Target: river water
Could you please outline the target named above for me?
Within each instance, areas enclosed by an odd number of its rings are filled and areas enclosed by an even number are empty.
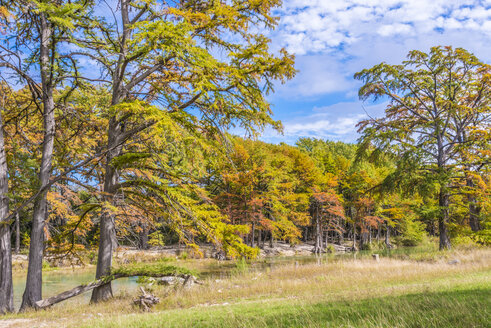
[[[215,278],[222,279],[229,276],[237,270],[244,269],[245,266],[248,271],[263,271],[276,266],[298,263],[299,265],[318,262],[323,262],[323,263],[342,258],[360,258],[371,257],[371,253],[377,253],[384,257],[391,257],[395,255],[408,254],[419,252],[416,248],[402,248],[389,251],[363,251],[354,253],[338,254],[324,254],[319,257],[315,256],[299,256],[263,258],[248,262],[242,266],[235,261],[220,261],[212,262],[200,272],[200,278]],[[95,269],[78,269],[76,268],[71,271],[66,269],[58,271],[54,270],[50,270],[43,272],[43,298],[47,298],[80,285],[92,282],[95,277]],[[113,292],[116,296],[121,293],[134,293],[138,287],[137,277],[131,277],[118,279],[112,282]],[[25,276],[17,275],[13,276],[14,292],[14,304],[17,309],[20,305],[25,285]],[[88,303],[91,293],[88,292],[67,301],[84,303]]]
[[[52,271],[43,272],[43,282],[42,286],[43,294],[43,298],[45,298],[53,296],[82,284],[91,283],[95,278],[95,269],[91,270],[84,269],[80,270],[75,269],[72,271],[63,270],[62,272]],[[132,277],[128,278],[123,278],[113,281],[112,284],[115,295],[123,291],[132,292],[138,287],[137,281],[137,277]],[[14,294],[14,304],[17,309],[20,305],[25,286],[26,276],[13,276]],[[87,292],[72,299],[71,301],[80,302],[89,302],[91,293]]]

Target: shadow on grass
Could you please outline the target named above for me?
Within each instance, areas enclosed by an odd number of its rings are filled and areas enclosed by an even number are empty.
[[[183,310],[175,310],[152,314],[122,317],[115,320],[103,322],[92,322],[91,327],[247,327],[431,327],[489,327],[491,322],[491,288],[483,289],[459,290],[443,292],[432,292],[392,297],[375,298],[352,302],[340,301],[327,303],[307,304],[296,301],[277,301],[272,303],[262,302],[226,306],[206,307],[200,307]]]

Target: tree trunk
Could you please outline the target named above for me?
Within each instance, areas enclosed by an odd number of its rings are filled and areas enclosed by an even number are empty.
[[[315,220],[315,242],[314,253],[316,254],[320,254],[322,246],[322,237],[320,229],[320,223],[318,207],[316,207]]]
[[[469,209],[469,224],[473,232],[481,230],[481,228],[479,220],[480,208],[477,204],[476,198],[473,194],[469,194],[468,193],[467,198]],[[474,183],[472,179],[472,177],[468,176],[466,178],[466,183],[467,187],[472,188],[474,188]]]
[[[98,253],[98,259],[96,271],[96,280],[104,276],[109,276],[111,271],[113,253],[117,245],[115,224],[113,215],[105,210],[101,216],[100,227],[100,237]],[[119,180],[119,175],[117,171],[111,164],[113,159],[121,153],[121,146],[118,146],[118,138],[121,130],[121,126],[113,116],[110,122],[108,132],[108,146],[109,150],[107,156],[107,161],[105,166],[106,172],[104,179],[104,195],[105,201],[115,204],[114,196],[116,192],[115,188]],[[91,298],[91,302],[95,303],[106,300],[113,297],[111,283],[111,281],[94,289]]]
[[[362,227],[361,225],[360,232],[359,249],[361,250],[363,249],[365,244],[366,244],[367,234],[365,225],[363,225]]]
[[[356,250],[356,225],[357,224],[353,223],[353,235],[352,233],[353,238],[353,242],[352,244],[353,250]]]
[[[52,68],[50,59],[54,54],[50,54],[52,32],[52,28],[43,13],[40,15],[41,29],[40,63],[43,97],[43,104],[44,134],[41,164],[39,174],[39,187],[43,189],[47,186],[51,177],[53,152],[55,132],[55,118],[53,92],[53,87],[50,75]],[[44,246],[44,232],[45,220],[47,216],[47,188],[38,197],[35,201],[34,205],[31,234],[30,238],[29,259],[26,285],[20,309],[22,311],[30,307],[34,307],[36,302],[42,299],[42,266]]]
[[[343,232],[339,231],[338,232],[338,243],[339,245],[343,245],[344,243],[344,239]]]
[[[386,246],[390,247],[391,246],[390,241],[390,227],[387,220],[386,221],[386,227],[385,242]]]
[[[438,220],[439,226],[439,233],[440,237],[439,250],[447,249],[451,249],[451,246],[447,231],[447,227],[446,225],[448,220],[449,212],[449,197],[444,190],[441,190],[439,196],[440,215]]]
[[[149,248],[148,241],[148,231],[147,224],[145,223],[143,223],[141,228],[142,230],[140,233],[140,249],[142,250],[146,250]]]
[[[8,171],[3,132],[3,120],[1,110],[0,113],[0,313],[13,312],[13,294],[12,271],[12,263],[11,244],[10,227],[9,223],[4,220],[8,215],[9,209],[8,186]]]
[[[252,222],[251,240],[250,243],[251,247],[255,247],[255,222]]]
[[[18,254],[20,253],[20,217],[18,211],[15,216],[15,253]]]

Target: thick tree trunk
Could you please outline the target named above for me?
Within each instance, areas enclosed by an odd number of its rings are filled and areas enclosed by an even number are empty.
[[[115,224],[113,215],[106,210],[101,216],[100,227],[100,237],[98,253],[98,259],[96,271],[96,279],[100,279],[101,277],[110,275],[112,264],[113,253],[117,245]],[[122,148],[117,146],[117,143],[120,130],[120,126],[114,117],[109,124],[108,141],[108,146],[110,150],[107,155],[106,170],[104,186],[105,201],[110,202],[114,204],[115,187],[119,179],[118,171],[111,165],[113,159],[120,154]],[[111,281],[94,289],[91,300],[94,303],[106,300],[113,297],[111,283]]]
[[[117,192],[117,185],[119,181],[119,172],[112,165],[112,160],[121,154],[122,148],[120,137],[123,128],[114,116],[110,121],[108,131],[108,151],[106,160],[104,182],[104,200],[115,205],[115,195]],[[100,225],[100,236],[98,254],[98,259],[96,271],[96,279],[100,279],[101,277],[110,275],[112,264],[113,253],[117,246],[117,239],[114,218],[112,214],[105,210],[101,216]],[[91,302],[95,303],[106,300],[113,297],[112,291],[111,282],[107,283],[94,289],[91,298]],[[113,96],[113,102],[118,101],[117,97]]]
[[[446,249],[450,249],[451,246],[447,231],[447,227],[446,225],[448,220],[449,212],[449,197],[444,190],[441,190],[439,196],[440,215],[438,220],[439,226],[439,241],[440,239],[439,248],[441,250]]]
[[[53,152],[55,132],[55,118],[53,92],[53,87],[50,75],[51,67],[50,43],[52,35],[52,28],[44,15],[40,15],[41,29],[40,64],[43,96],[43,104],[44,134],[41,164],[39,174],[39,187],[42,189],[46,187],[51,177]],[[24,293],[20,310],[35,306],[35,302],[42,300],[42,265],[44,246],[44,230],[45,220],[47,216],[47,190],[44,190],[35,201],[34,205],[31,234],[30,238],[29,259],[26,286]]]
[[[148,241],[148,231],[147,224],[143,223],[141,228],[142,230],[140,233],[140,249],[142,250],[146,250],[149,248]]]
[[[20,217],[18,211],[15,216],[15,253],[18,254],[20,253]]]
[[[0,112],[0,313],[13,312],[13,294],[12,271],[11,237],[10,234],[10,225],[5,219],[8,215],[9,209],[8,186],[8,171],[3,132],[3,119]]]

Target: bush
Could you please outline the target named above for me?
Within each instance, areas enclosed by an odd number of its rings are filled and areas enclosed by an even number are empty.
[[[160,230],[156,230],[155,232],[149,234],[148,237],[149,237],[148,244],[152,246],[158,246],[156,247],[164,246],[165,244],[164,240],[165,236],[164,235]]]
[[[424,224],[418,221],[415,221],[413,217],[407,217],[399,223],[401,235],[396,237],[395,240],[396,244],[404,246],[416,246],[420,244],[423,240],[426,235],[425,228]]]

